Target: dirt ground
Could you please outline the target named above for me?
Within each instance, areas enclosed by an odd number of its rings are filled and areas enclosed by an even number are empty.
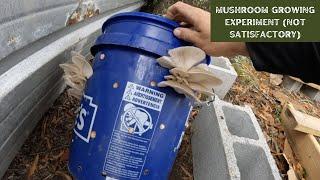
[[[64,92],[39,122],[37,126],[24,144],[19,152],[11,164],[3,179],[63,179],[70,180],[71,178],[67,168],[68,156],[69,152],[68,149],[71,138],[75,116],[75,112],[79,104],[77,100],[68,97],[65,91]],[[283,148],[286,137],[281,122],[280,114],[282,106],[285,102],[290,101],[298,108],[310,114],[320,117],[320,104],[312,101],[302,94],[290,94],[280,86],[275,86],[269,83],[269,74],[255,71],[251,63],[248,59],[242,57],[238,57],[232,60],[234,66],[239,75],[235,84],[228,94],[225,100],[240,105],[247,104],[252,108],[257,118],[262,129],[272,154],[275,159],[283,179],[287,179],[286,173],[288,169],[288,165],[283,156]],[[193,180],[192,153],[191,142],[192,130],[192,122],[184,138],[170,177],[171,180],[178,180],[182,179],[187,180]],[[163,14],[169,5],[174,4],[175,0],[155,0],[149,2],[142,10],[158,14]],[[208,9],[209,5],[208,0],[188,0],[184,1],[202,8]],[[294,168],[299,177],[303,178],[304,172],[302,167],[297,163]],[[194,120],[198,110],[193,110],[190,122]]]

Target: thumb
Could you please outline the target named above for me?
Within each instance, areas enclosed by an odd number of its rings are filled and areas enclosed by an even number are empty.
[[[198,44],[198,43],[200,39],[199,33],[196,31],[189,28],[176,28],[173,33],[174,33],[174,35],[180,39],[184,40],[188,42],[190,42],[194,44]]]

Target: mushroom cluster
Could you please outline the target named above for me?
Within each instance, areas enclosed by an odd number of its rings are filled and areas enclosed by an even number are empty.
[[[171,75],[165,76],[166,81],[159,82],[157,87],[171,87],[178,93],[183,94],[198,102],[201,102],[198,96],[200,94],[204,94],[210,96],[214,95],[213,88],[221,84],[223,82],[218,78],[209,70],[208,65],[201,62],[205,59],[206,55],[204,51],[198,48],[191,46],[186,46],[173,49],[168,52],[169,56],[164,56],[156,59],[160,66],[170,69],[169,71]]]
[[[79,99],[82,97],[86,82],[93,74],[93,70],[90,64],[85,58],[85,57],[78,53],[73,51],[71,54],[72,54],[72,58],[71,63],[60,64],[59,66],[63,69],[64,73],[63,77],[67,85],[72,88],[67,91],[69,95],[75,97]]]

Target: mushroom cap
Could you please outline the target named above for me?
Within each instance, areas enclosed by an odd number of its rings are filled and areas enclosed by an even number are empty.
[[[158,82],[158,87],[170,87],[174,89],[177,93],[186,95],[187,96],[198,101],[199,101],[198,97],[195,94],[192,90],[192,89],[187,86],[188,85],[181,84],[175,81],[169,80],[167,81],[163,81],[159,83]]]
[[[85,82],[83,81],[79,81],[72,79],[74,78],[68,75],[64,75],[63,77],[67,85],[73,88],[78,90],[83,91],[85,86]]]
[[[192,90],[197,92],[200,93],[210,96],[213,96],[214,94],[212,89],[208,89],[208,88],[200,84],[196,83],[189,83],[189,86]]]
[[[78,66],[76,66],[73,64],[68,64],[64,63],[66,64],[61,64],[59,65],[63,70],[65,74],[73,75],[75,74],[79,74],[80,72],[80,68],[79,70]]]
[[[72,62],[80,69],[80,73],[88,79],[93,75],[93,70],[89,62],[85,60],[84,56],[81,56],[77,55],[72,57]]]
[[[187,70],[181,69],[183,68],[177,68],[179,67],[173,69],[172,68],[169,72],[173,75],[177,77],[181,77],[186,78],[190,76]]]
[[[183,46],[185,47],[180,47],[173,49],[169,50],[168,53],[171,57],[173,61],[176,66],[175,67],[181,68],[185,70],[189,70],[192,67],[198,64],[205,59],[206,55],[204,51],[199,48],[192,46]]]
[[[67,90],[68,95],[76,98],[79,100],[81,99],[83,92],[77,89],[71,88]]]
[[[175,67],[176,66],[172,59],[170,57],[166,56],[163,56],[159,58],[158,57],[157,61],[159,64],[161,66],[165,68],[171,69]]]
[[[178,79],[174,76],[172,75],[168,75],[163,77],[167,80],[173,80],[174,81]]]

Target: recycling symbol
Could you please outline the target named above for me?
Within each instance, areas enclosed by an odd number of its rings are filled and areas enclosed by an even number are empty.
[[[137,134],[140,136],[149,130],[152,129],[153,125],[152,122],[152,118],[150,114],[144,109],[136,106],[130,103],[124,106],[124,111],[122,115],[121,116],[121,129],[119,130],[132,134]]]

